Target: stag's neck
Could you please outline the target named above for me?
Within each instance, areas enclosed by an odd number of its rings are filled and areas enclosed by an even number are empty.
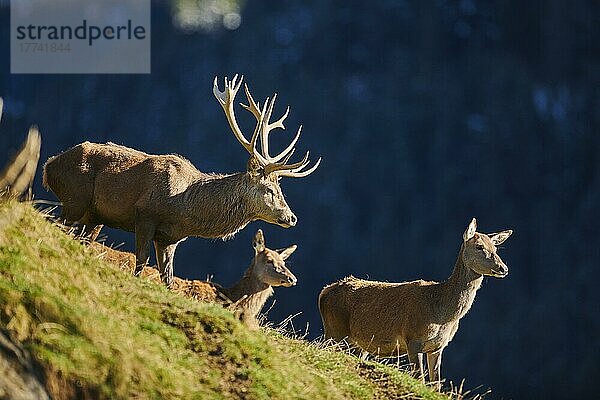
[[[245,316],[252,318],[256,317],[264,305],[266,301],[273,293],[272,287],[256,278],[253,273],[253,265],[246,272],[244,276],[237,283],[231,287],[223,290],[224,294],[234,303],[244,298],[240,304],[243,307]]]
[[[475,272],[466,266],[463,261],[463,247],[461,247],[454,269],[450,277],[444,282],[440,284],[440,294],[438,298],[439,302],[436,308],[437,319],[439,323],[446,323],[460,319],[468,312],[472,305],[477,291],[481,286],[483,280],[483,276]]]
[[[248,175],[244,172],[228,175],[206,175],[189,187],[184,195],[184,202],[187,209],[187,224],[190,232],[188,236],[198,236],[208,238],[221,238],[226,239],[230,238],[256,218],[257,213],[250,198],[249,188],[250,184]]]

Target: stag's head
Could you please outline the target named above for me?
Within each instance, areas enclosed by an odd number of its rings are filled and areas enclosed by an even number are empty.
[[[223,108],[231,129],[236,138],[249,154],[250,158],[247,164],[247,174],[250,182],[249,195],[252,199],[258,219],[285,227],[295,226],[297,219],[284,198],[279,182],[282,177],[298,178],[307,176],[316,170],[320,163],[321,158],[311,167],[306,169],[310,163],[308,150],[302,160],[294,163],[289,162],[295,150],[295,146],[301,134],[302,126],[300,126],[294,138],[288,146],[276,155],[271,156],[269,152],[269,133],[276,128],[285,129],[283,122],[288,117],[289,107],[281,118],[274,122],[269,122],[272,115],[277,95],[273,95],[272,99],[267,98],[261,108],[260,103],[255,102],[246,84],[244,86],[248,104],[241,104],[242,107],[253,115],[257,122],[250,141],[246,139],[237,122],[234,110],[234,103],[235,97],[241,86],[243,78],[236,75],[230,82],[226,76],[224,91],[220,91],[215,77],[213,88],[213,93]],[[260,152],[257,148],[257,143],[260,138]]]
[[[476,232],[477,226],[475,217],[473,218],[463,235],[463,251],[462,255],[464,264],[469,268],[478,274],[500,278],[503,278],[508,275],[508,268],[497,253],[497,247],[501,244],[512,234],[512,230],[506,230],[498,233],[486,234]]]
[[[253,242],[253,246],[255,251],[255,255],[251,269],[253,275],[261,281],[271,286],[281,286],[288,287],[293,286],[297,283],[297,279],[291,271],[286,267],[285,260],[296,250],[297,246],[293,245],[284,249],[276,250],[272,250],[266,247],[263,232],[259,229],[255,235]]]

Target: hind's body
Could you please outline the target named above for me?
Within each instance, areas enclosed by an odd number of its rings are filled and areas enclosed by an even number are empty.
[[[344,339],[370,353],[385,357],[409,353],[409,343],[420,342],[419,350],[441,348],[447,343],[444,337],[447,330],[454,331],[448,338],[448,342],[456,330],[453,324],[423,324],[423,316],[430,312],[431,305],[419,301],[423,293],[431,292],[425,296],[434,296],[433,289],[436,283],[420,280],[401,283],[390,283],[364,280],[353,277],[348,277],[324,288],[319,296],[319,304],[325,332],[325,337],[340,341]]]

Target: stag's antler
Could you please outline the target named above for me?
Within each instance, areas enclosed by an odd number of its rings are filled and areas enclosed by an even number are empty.
[[[258,137],[260,124],[257,125],[250,142],[245,138],[237,122],[234,110],[234,99],[242,83],[243,77],[238,80],[238,75],[236,74],[231,82],[225,76],[225,84],[224,91],[220,91],[217,82],[217,77],[215,77],[213,85],[213,93],[223,108],[231,129],[238,141],[239,141],[249,154],[257,158],[262,165],[266,165],[267,160],[263,158],[256,148],[256,141]]]
[[[308,150],[302,161],[291,164],[287,164],[295,150],[295,146],[303,129],[301,124],[292,142],[285,149],[275,156],[269,155],[269,148],[268,137],[271,131],[277,128],[285,129],[283,122],[288,116],[290,107],[288,106],[283,116],[274,122],[269,123],[277,96],[275,93],[272,99],[267,98],[261,108],[259,103],[255,102],[249,90],[247,85],[243,85],[249,105],[241,104],[243,108],[252,113],[258,122],[250,141],[246,139],[240,129],[235,116],[233,104],[234,98],[242,84],[243,76],[238,78],[237,73],[231,82],[225,76],[225,88],[222,93],[218,87],[217,78],[215,77],[213,88],[213,93],[223,108],[233,133],[249,154],[255,157],[263,167],[266,175],[273,173],[281,177],[304,177],[315,171],[320,164],[321,158],[310,169],[302,171],[310,163]],[[259,136],[261,140],[261,153],[256,148],[256,143]]]

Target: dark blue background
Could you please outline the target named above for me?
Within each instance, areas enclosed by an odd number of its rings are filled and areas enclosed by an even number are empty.
[[[285,145],[301,122],[305,130],[298,146],[324,158],[320,169],[308,178],[283,180],[283,189],[300,222],[290,230],[254,222],[229,242],[189,239],[178,248],[175,273],[191,279],[213,275],[217,283],[232,284],[252,259],[251,238],[258,227],[264,229],[268,245],[279,248],[296,242],[300,247],[289,262],[299,279],[298,287],[276,290],[277,301],[268,318],[276,322],[301,311],[292,323],[301,330],[308,324],[311,338],[323,333],[315,301],[322,286],[349,274],[379,280],[445,279],[451,272],[466,225],[476,215],[481,231],[490,232],[511,228],[515,232],[500,251],[511,272],[505,280],[486,279],[473,307],[444,356],[443,375],[456,382],[465,377],[467,387],[492,387],[495,396],[507,398],[572,398],[597,393],[600,319],[597,279],[600,242],[598,228],[600,213],[599,137],[600,101],[600,3],[592,1],[368,1],[249,1],[241,4],[242,25],[232,32],[218,25],[213,29],[181,30],[173,24],[173,10],[184,1],[154,4],[152,18],[152,75],[11,75],[9,63],[9,8],[0,6],[0,92],[6,103],[0,138],[1,160],[17,149],[30,123],[38,124],[43,135],[42,160],[84,140],[117,142],[153,153],[180,153],[204,171],[233,172],[243,170],[248,156],[231,134],[222,111],[211,93],[213,77],[243,73],[255,96],[261,99],[278,91],[278,115],[288,103],[292,106],[286,132],[275,135],[275,144]],[[133,235],[108,230],[109,242],[124,242],[132,250]],[[35,189],[36,198],[54,199],[41,188],[41,174],[37,174]],[[244,127],[250,131],[252,119],[243,116]]]

